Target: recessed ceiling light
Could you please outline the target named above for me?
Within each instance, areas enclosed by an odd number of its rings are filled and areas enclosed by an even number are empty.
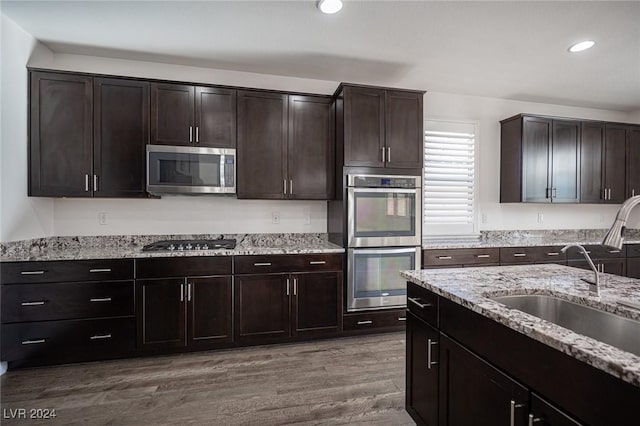
[[[568,50],[573,53],[583,51],[588,49],[594,46],[595,42],[590,40],[579,42],[571,46]]]
[[[326,14],[332,14],[336,13],[341,10],[343,5],[341,0],[318,0],[316,4],[319,10]]]

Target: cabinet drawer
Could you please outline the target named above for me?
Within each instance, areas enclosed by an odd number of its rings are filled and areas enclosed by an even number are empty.
[[[289,272],[296,269],[298,260],[296,255],[251,255],[247,256],[238,256],[234,257],[234,268],[235,274],[277,273]]]
[[[489,263],[494,263],[498,262],[499,256],[499,248],[489,248],[487,249],[427,249],[423,250],[423,266],[440,266],[449,265],[454,266],[463,264],[468,265],[477,265]]]
[[[621,250],[617,250],[609,249],[599,245],[584,245],[585,248],[589,254],[592,259],[624,258],[626,257],[626,245]],[[567,250],[568,260],[584,260],[584,257],[578,249],[574,247],[572,247]]]
[[[91,282],[7,285],[2,286],[2,323],[14,322],[54,320],[99,317],[109,317],[134,315],[134,288],[133,281],[124,281],[120,282]]]
[[[2,340],[3,360],[43,364],[111,358],[131,354],[135,346],[135,317],[125,318],[57,321],[10,324],[2,325]]]
[[[640,257],[640,244],[630,244],[625,246],[626,248],[626,253],[627,257]]]
[[[346,331],[356,330],[379,329],[386,328],[401,327],[405,325],[406,317],[406,311],[392,310],[394,311],[378,311],[344,315],[343,320],[343,329]]]
[[[566,255],[561,252],[562,246],[537,246],[533,247],[506,247],[500,248],[500,264],[532,263],[549,262],[562,263],[566,264]]]
[[[149,258],[136,260],[136,278],[164,278],[193,276],[232,275],[232,256],[201,257],[197,257]]]
[[[292,271],[299,272],[328,271],[343,271],[343,259],[344,255],[340,254],[306,254],[304,255],[295,255],[295,260],[294,261],[295,265]]]
[[[2,284],[55,282],[80,281],[128,280],[134,278],[134,263],[133,259],[69,261],[14,262],[3,263],[1,270]]]
[[[420,286],[410,282],[407,282],[407,309],[412,313],[435,327],[438,327],[438,296],[435,294]]]

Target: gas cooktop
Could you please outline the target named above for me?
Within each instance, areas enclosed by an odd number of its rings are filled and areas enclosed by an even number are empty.
[[[143,247],[142,251],[196,251],[203,250],[226,249],[234,249],[236,245],[236,239],[214,239],[208,240],[165,240],[156,242]]]

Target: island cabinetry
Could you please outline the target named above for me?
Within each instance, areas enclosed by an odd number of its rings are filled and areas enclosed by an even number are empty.
[[[1,305],[2,309],[2,360],[9,362],[10,367],[51,364],[123,357],[132,355],[135,345],[134,288],[133,260],[99,260],[93,261],[29,262],[2,263]]]
[[[585,247],[598,271],[623,276],[626,274],[626,245],[621,250],[607,249],[600,245],[586,245]],[[568,262],[568,266],[591,270],[589,263],[575,246],[567,250]]]
[[[235,334],[239,344],[265,343],[312,336],[336,334],[342,330],[342,256],[330,254],[311,254],[307,255],[260,255],[235,257]]]
[[[472,248],[464,249],[427,249],[423,250],[422,263],[424,269],[430,269],[444,267],[495,266],[499,263],[499,248],[490,248],[482,249]]]
[[[174,348],[188,349],[211,348],[227,346],[233,342],[232,323],[232,257],[219,257],[193,257],[140,259],[136,263],[136,287],[138,342],[138,349],[144,351],[162,351]]]

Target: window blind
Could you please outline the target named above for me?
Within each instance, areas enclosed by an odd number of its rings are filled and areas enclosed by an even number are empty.
[[[471,235],[476,233],[476,191],[475,182],[476,160],[475,143],[476,139],[475,125],[471,123],[435,121],[426,121],[425,126],[424,151],[424,236],[443,235]]]

